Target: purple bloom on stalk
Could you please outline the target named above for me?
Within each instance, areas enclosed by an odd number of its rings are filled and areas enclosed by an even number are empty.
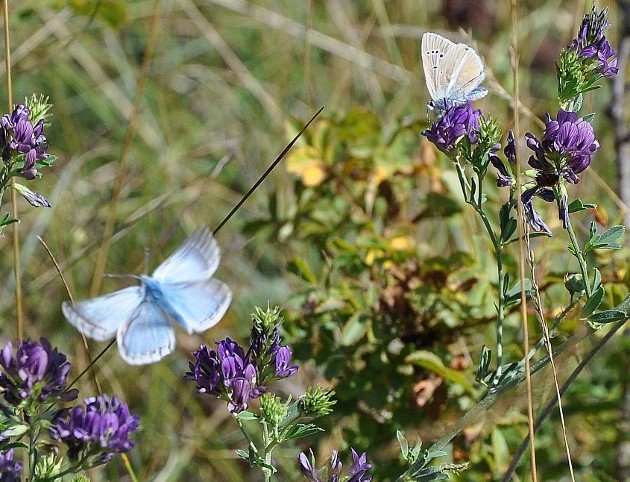
[[[470,143],[474,144],[478,142],[479,121],[481,117],[481,112],[479,109],[473,110],[471,100],[462,105],[456,104],[447,104],[445,114],[441,117],[437,118],[430,128],[422,133],[430,141],[436,145],[441,151],[448,151],[454,148],[461,138],[465,136],[469,139]]]
[[[599,144],[595,137],[594,131],[590,123],[578,117],[576,113],[562,110],[558,112],[557,119],[551,119],[550,114],[546,115],[545,123],[546,127],[540,140],[531,133],[526,133],[527,145],[535,153],[529,158],[528,163],[535,171],[535,186],[523,192],[522,199],[528,219],[534,230],[541,231],[551,234],[550,230],[533,208],[532,201],[535,195],[549,202],[556,200],[556,192],[558,197],[559,217],[566,230],[569,221],[566,194],[558,194],[564,191],[562,180],[576,185],[579,181],[579,175],[590,166],[592,155],[599,149]]]
[[[3,161],[7,164],[13,159],[14,155],[23,155],[23,166],[20,173],[26,179],[31,180],[35,178],[37,174],[35,167],[36,161],[45,159],[48,147],[47,138],[43,135],[44,121],[42,118],[34,125],[29,121],[30,109],[24,105],[18,104],[11,115],[7,114],[3,115],[0,121],[1,128],[0,143],[2,146],[2,155]]]
[[[280,345],[280,333],[277,326],[268,331],[261,327],[253,326],[251,337],[251,346],[250,353],[252,358],[259,368],[261,383],[267,383],[276,379],[281,379],[294,375],[298,370],[297,365],[290,365],[292,352],[289,347]]]
[[[3,396],[10,405],[18,405],[23,401],[32,397],[32,401],[45,402],[49,397],[67,401],[76,399],[79,391],[75,389],[66,391],[67,380],[71,365],[66,359],[65,355],[52,348],[51,344],[47,339],[42,337],[39,344],[28,340],[20,342],[17,352],[14,353],[13,344],[9,341],[1,352],[0,363],[3,369],[0,373],[0,386],[3,390]]]
[[[610,45],[605,36],[606,31],[610,25],[607,19],[607,8],[598,13],[593,5],[591,13],[584,16],[582,23],[579,30],[578,36],[574,38],[568,48],[573,50],[581,57],[591,59],[596,59],[598,63],[597,71],[601,74],[608,77],[614,76],[618,73],[616,52]]]
[[[333,450],[326,478],[322,478],[315,469],[311,460],[302,452],[299,456],[299,465],[300,469],[310,482],[322,482],[325,480],[328,482],[370,482],[373,478],[366,473],[372,466],[367,461],[367,457],[366,452],[360,455],[351,447],[353,463],[346,471],[342,470],[342,464],[338,456],[338,452]]]
[[[536,179],[539,186],[550,187],[562,177],[569,183],[576,184],[580,181],[578,175],[591,164],[591,157],[599,147],[592,125],[572,112],[568,112],[560,109],[556,119],[552,119],[548,113],[545,120],[546,127],[540,141],[531,133],[526,133],[527,145],[534,153],[529,159],[528,164],[537,170]]]
[[[249,353],[245,354],[243,348],[228,337],[224,340],[216,343],[217,351],[210,349],[206,345],[201,345],[198,351],[193,352],[194,362],[189,362],[190,371],[185,374],[184,379],[196,382],[198,391],[223,398],[228,400],[228,410],[233,413],[238,413],[247,409],[250,399],[258,398],[264,391],[264,386],[257,386],[257,368],[250,360]]]
[[[101,396],[88,398],[84,402],[86,406],[75,406],[60,417],[50,431],[53,438],[63,441],[68,447],[68,454],[71,459],[76,460],[81,456],[85,458],[90,458],[91,466],[99,465],[107,462],[117,453],[123,453],[128,451],[134,446],[134,442],[128,437],[139,429],[139,415],[130,415],[127,404],[121,403],[116,395],[110,399],[106,394]]]
[[[21,474],[23,466],[22,462],[13,460],[14,454],[13,448],[5,451],[0,451],[0,482],[21,482]]]
[[[321,482],[321,479],[318,474],[316,470],[313,466],[307,455],[303,452],[301,452],[298,459],[299,461],[299,467],[302,473],[307,477],[309,481],[314,482]]]
[[[351,447],[351,451],[353,462],[349,470],[350,478],[347,482],[368,482],[372,480],[371,476],[367,476],[366,473],[372,466],[367,461],[367,454],[363,453],[359,456],[355,450]]]

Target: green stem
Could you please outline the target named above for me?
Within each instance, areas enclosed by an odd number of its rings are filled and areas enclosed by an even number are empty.
[[[580,267],[580,271],[583,278],[583,281],[586,293],[587,299],[591,297],[592,293],[592,289],[589,281],[588,272],[588,268],[587,263],[583,255],[582,250],[579,244],[571,223],[569,218],[567,215],[566,229],[570,239],[571,245],[574,251]]]
[[[477,199],[473,197],[469,187],[462,168],[459,162],[455,162],[456,169],[464,197],[467,203],[470,204],[479,215],[491,241],[493,246],[495,259],[497,264],[498,303],[497,308],[496,339],[497,339],[496,348],[497,368],[494,380],[498,381],[502,373],[502,367],[503,363],[502,358],[502,345],[503,325],[505,304],[504,291],[505,293],[502,254],[503,245],[497,237],[487,216],[482,208],[483,200],[482,176],[477,175]]]
[[[262,466],[262,470],[265,478],[265,482],[270,482],[273,471],[271,468],[272,464],[272,458],[271,458],[273,446],[273,442],[270,437],[269,432],[268,425],[263,421],[262,425],[263,433],[263,441],[264,453],[263,455],[264,465]]]
[[[240,430],[248,442],[249,448],[250,453],[255,453],[258,458],[258,450],[253,440],[245,429],[244,427],[241,419],[237,417],[235,417],[235,419]]]

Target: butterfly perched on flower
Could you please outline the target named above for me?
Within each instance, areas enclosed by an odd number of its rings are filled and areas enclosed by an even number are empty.
[[[220,262],[220,253],[218,245],[209,229],[205,226],[199,228],[168,258],[156,268],[152,275],[133,276],[139,280],[139,285],[125,288],[110,294],[80,301],[62,303],[62,311],[67,320],[86,336],[97,341],[106,341],[116,335],[120,354],[124,361],[132,365],[141,365],[156,362],[172,352],[175,346],[175,332],[172,324],[178,324],[189,334],[205,331],[220,321],[227,310],[232,298],[232,292],[226,284],[212,277]]]
[[[487,94],[487,90],[479,85],[485,78],[484,66],[478,54],[470,46],[461,43],[457,44],[437,34],[429,32],[423,35],[421,45],[421,55],[427,88],[432,99],[428,106],[442,112],[446,109],[446,103],[462,104],[470,100],[479,99]]]

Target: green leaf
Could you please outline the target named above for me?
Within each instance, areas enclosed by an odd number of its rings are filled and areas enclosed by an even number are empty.
[[[589,209],[593,209],[597,207],[597,206],[598,205],[589,203],[585,204],[578,198],[579,199],[576,199],[568,205],[568,211],[569,213],[573,213]]]
[[[360,311],[351,316],[344,326],[342,330],[342,344],[345,346],[349,346],[353,345],[362,338],[367,332],[366,322],[362,319]]]
[[[628,317],[628,316],[624,311],[614,310],[606,310],[598,313],[594,313],[588,317],[588,320],[593,323],[605,324],[614,322],[619,321]]]
[[[13,223],[18,222],[18,220],[13,218],[11,214],[7,212],[7,213],[2,214],[0,217],[0,228],[9,225]]]
[[[242,411],[237,414],[237,418],[241,420],[247,421],[258,420],[258,416],[255,414],[251,412],[247,411]]]
[[[282,438],[284,441],[289,440],[293,440],[304,437],[310,436],[325,430],[313,424],[298,424],[288,427],[282,434]]]
[[[616,310],[623,311],[626,313],[630,313],[630,296],[629,294],[626,298],[615,307]]]
[[[580,319],[590,318],[590,317],[600,305],[605,293],[604,287],[600,285],[599,289],[596,290],[587,301],[580,314]]]
[[[599,289],[599,288],[602,284],[602,280],[601,273],[596,267],[594,270],[594,279],[592,287],[592,291],[594,292]]]
[[[475,391],[471,383],[463,373],[445,366],[442,361],[438,356],[431,352],[419,350],[406,357],[405,362],[420,366],[427,370],[435,373],[445,379],[461,386],[470,393],[474,393]]]
[[[317,277],[312,270],[310,266],[304,259],[300,257],[295,257],[293,261],[289,263],[288,270],[292,273],[298,276],[308,283],[312,285],[317,285]]]
[[[595,232],[595,223],[591,223],[591,235],[589,241],[585,244],[584,251],[585,254],[596,249],[609,249],[616,250],[621,248],[621,245],[617,242],[623,235],[625,231],[625,227],[621,225],[615,225],[602,234],[601,235]]]
[[[241,458],[247,461],[249,461],[249,456],[248,452],[245,451],[240,449],[237,449],[236,452],[237,455]]]
[[[401,450],[404,459],[408,459],[407,458],[409,452],[409,448],[408,443],[403,433],[399,430],[398,431],[397,429],[396,434]]]
[[[520,302],[521,296],[521,283],[519,279],[513,287],[506,291],[505,296],[505,306],[507,307]],[[530,279],[526,278],[525,281],[525,292],[527,297],[531,297],[533,293],[532,284]]]
[[[476,373],[476,381],[485,384],[485,379],[487,375],[489,368],[491,360],[491,350],[485,345],[483,345],[481,354],[480,359],[479,366]]]
[[[600,241],[603,244],[616,244],[616,241],[620,239],[624,235],[625,231],[625,227],[622,225],[615,225],[602,234]]]

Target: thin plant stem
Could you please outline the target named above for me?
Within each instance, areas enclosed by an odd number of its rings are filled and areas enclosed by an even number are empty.
[[[575,482],[574,472],[571,459],[570,447],[569,447],[566,427],[557,372],[554,358],[550,332],[545,319],[542,307],[539,288],[536,281],[535,262],[534,254],[531,249],[529,231],[528,226],[524,226],[526,231],[525,236],[528,259],[531,272],[531,279],[533,290],[533,296],[532,296],[535,312],[543,333],[542,341],[547,350],[549,359],[551,365],[553,377],[560,417],[563,437],[571,479]],[[532,452],[535,446],[534,443],[534,434],[530,433],[531,444]]]
[[[239,429],[248,442],[249,451],[255,453],[258,458],[258,450],[253,440],[248,432],[245,428],[242,421],[239,417],[235,417],[236,422],[239,428]]]
[[[587,299],[591,297],[592,293],[592,288],[589,281],[588,274],[588,267],[586,261],[583,256],[581,248],[579,244],[571,223],[569,216],[567,216],[566,223],[566,230],[569,236],[569,238],[580,268],[580,272],[583,278],[583,283],[585,290]]]
[[[611,330],[602,337],[593,349],[589,352],[585,356],[567,379],[559,390],[560,395],[564,395],[579,375],[588,365],[596,355],[612,337],[612,336],[624,326],[628,320],[628,317],[616,323]],[[520,460],[528,445],[530,436],[528,435],[522,442],[515,454],[510,465],[502,479],[503,482],[507,482],[511,480]],[[552,412],[558,399],[554,397],[542,410],[535,423],[535,431],[539,430],[545,420]]]
[[[500,397],[521,383],[526,379],[524,373],[495,386],[490,388],[482,400],[481,400],[457,421],[451,429],[439,439],[431,445],[427,452],[438,452],[442,450],[464,429],[477,421],[494,403]],[[590,335],[586,334],[582,336],[573,336],[568,339],[561,345],[556,348],[554,354],[555,358]],[[550,363],[549,354],[532,365],[531,372],[532,376]],[[411,473],[422,466],[423,460],[421,459],[416,462],[404,473],[395,482],[405,482],[407,473]],[[618,308],[628,312],[630,309],[630,295]],[[535,352],[528,353],[528,358],[534,357]],[[569,310],[565,310],[566,314]]]
[[[502,345],[505,302],[504,291],[505,293],[502,255],[503,245],[497,237],[487,216],[482,208],[483,199],[482,176],[478,174],[477,190],[477,199],[474,199],[469,184],[466,179],[463,169],[459,163],[455,161],[456,170],[462,191],[467,203],[471,205],[480,217],[493,246],[495,259],[497,264],[498,301],[497,306],[496,337],[497,341],[496,346],[497,369],[495,374],[494,381],[498,382],[502,373],[503,358]],[[467,192],[471,192],[470,196]]]
[[[522,180],[520,174],[520,157],[517,149],[515,149],[516,181],[516,188],[517,227],[519,236],[519,254],[518,258],[519,278],[521,282],[521,303],[520,307],[523,342],[523,352],[529,355],[529,330],[527,312],[527,298],[525,290],[525,251],[524,246],[526,240],[529,245],[529,237],[525,225],[524,209],[520,196],[522,189]],[[516,0],[511,0],[510,4],[511,16],[511,49],[512,75],[514,84],[513,95],[514,100],[513,121],[513,131],[515,140],[520,138],[519,108],[520,104],[519,97],[520,93],[518,69],[519,65],[519,58],[517,10]],[[534,431],[533,390],[531,377],[530,356],[525,356],[525,372],[527,397],[528,429],[530,436],[530,461],[533,481],[537,481],[537,470]]]
[[[17,338],[22,340],[24,331],[23,322],[22,295],[21,276],[19,234],[18,223],[14,222],[12,227],[13,233],[14,276],[15,280],[15,299],[16,301],[15,314],[17,322]],[[3,0],[2,4],[3,12],[4,41],[5,53],[6,84],[7,94],[8,112],[11,112],[13,107],[12,90],[12,77],[10,47],[9,22],[9,15],[8,0]],[[18,214],[17,209],[17,195],[15,189],[11,189],[11,196],[12,213],[13,219],[17,219]],[[15,181],[13,176],[10,181],[12,186]]]
[[[264,465],[262,469],[265,478],[265,482],[271,481],[271,477],[273,473],[272,466],[272,453],[273,445],[270,441],[269,429],[267,423],[263,421],[262,425],[263,435],[263,441],[264,453],[263,455]]]
[[[123,463],[128,474],[132,480],[132,482],[139,482],[134,470],[126,453],[122,453],[121,456]]]

